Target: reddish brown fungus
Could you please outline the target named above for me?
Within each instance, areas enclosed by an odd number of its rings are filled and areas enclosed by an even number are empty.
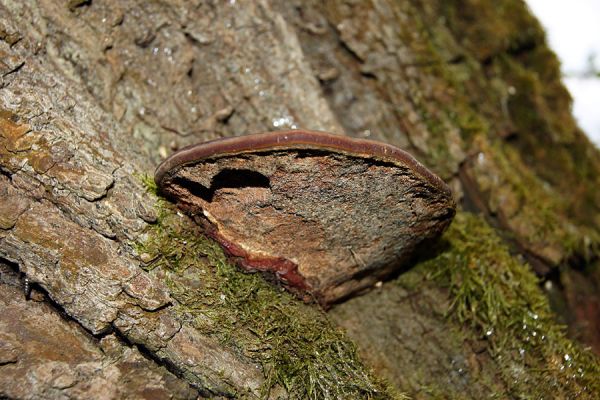
[[[372,285],[402,267],[418,246],[435,238],[448,226],[454,214],[455,205],[447,185],[407,153],[391,145],[320,132],[296,130],[285,132],[274,132],[222,139],[184,148],[167,159],[157,168],[155,179],[161,191],[203,224],[208,234],[217,240],[238,265],[247,270],[270,273],[285,286],[306,299],[313,297],[325,306]]]

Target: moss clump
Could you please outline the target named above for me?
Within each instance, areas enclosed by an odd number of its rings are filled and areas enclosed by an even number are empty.
[[[265,380],[261,396],[266,399],[276,387],[284,387],[292,399],[378,399],[401,398],[375,379],[359,360],[354,344],[332,325],[320,309],[303,303],[281,289],[269,284],[258,274],[246,274],[228,262],[219,246],[201,234],[197,226],[160,200],[158,222],[150,228],[145,241],[137,246],[140,254],[145,253],[152,261],[146,268],[151,269],[161,268],[164,273],[182,318],[187,320],[204,333],[216,338],[262,366]]]
[[[500,368],[500,377],[515,398],[596,398],[600,393],[600,364],[595,356],[567,339],[563,327],[557,324],[550,310],[547,299],[538,287],[538,282],[527,266],[511,256],[500,238],[483,219],[467,213],[459,213],[453,224],[444,236],[450,246],[434,258],[423,262],[420,267],[430,271],[429,278],[448,288],[452,300],[448,313],[450,317],[471,328],[478,340],[484,338],[488,342],[487,350]]]
[[[158,196],[158,187],[153,177],[147,174],[139,174],[137,175],[136,175],[140,180],[146,191],[155,196]]]

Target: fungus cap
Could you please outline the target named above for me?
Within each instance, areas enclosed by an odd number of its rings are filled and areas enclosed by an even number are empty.
[[[439,236],[452,220],[455,212],[455,204],[448,186],[405,151],[384,143],[314,131],[294,130],[226,138],[186,147],[167,158],[156,170],[155,180],[161,191],[203,224],[207,234],[217,240],[232,259],[245,270],[265,272],[305,299],[316,298],[324,307],[375,284],[403,266],[418,246]]]

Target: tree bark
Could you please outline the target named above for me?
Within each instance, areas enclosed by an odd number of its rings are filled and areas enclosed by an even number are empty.
[[[576,339],[600,353],[600,280],[598,261],[600,249],[600,153],[579,130],[570,113],[570,96],[560,81],[558,62],[546,45],[543,31],[521,1],[252,1],[105,1],[1,0],[0,5],[0,296],[0,396],[12,398],[308,398],[336,398],[318,378],[314,390],[303,392],[294,378],[302,368],[284,376],[266,349],[251,348],[241,336],[277,337],[277,332],[262,336],[241,316],[234,342],[223,337],[211,313],[190,308],[187,297],[201,286],[205,263],[171,270],[155,260],[174,258],[169,243],[151,247],[159,231],[194,225],[150,192],[143,179],[173,150],[205,140],[272,130],[303,128],[381,140],[407,150],[450,184],[463,212],[440,246],[416,259],[399,277],[324,313],[300,304],[273,288],[273,293],[308,319],[322,321],[333,333],[339,325],[356,344],[363,363],[346,376],[368,376],[371,397],[391,398],[395,389],[415,397],[525,397],[529,395],[594,398],[600,394],[589,373],[599,372],[598,361]],[[543,288],[561,323],[569,323],[570,342],[550,318],[543,323],[557,334],[537,346],[527,335],[504,347],[489,338],[488,329],[514,329],[515,323],[483,322],[480,312],[464,304],[488,304],[487,293],[513,298],[502,284],[521,292],[519,298],[504,308],[526,316],[547,308],[548,299],[540,300]],[[472,269],[491,279],[488,286],[465,300],[461,293]],[[481,250],[467,245],[473,239],[462,231],[476,228],[494,245]],[[26,277],[34,287],[29,301],[18,291]],[[458,260],[470,260],[471,269],[443,270]],[[220,256],[204,250],[198,257],[220,266]],[[473,222],[468,212],[479,212],[487,222]],[[385,378],[391,387],[379,384],[374,376]],[[225,293],[208,300],[217,304]],[[492,272],[504,273],[497,283]],[[504,305],[505,297],[489,300]]]

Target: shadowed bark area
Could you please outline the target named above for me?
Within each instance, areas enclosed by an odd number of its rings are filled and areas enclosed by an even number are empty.
[[[98,385],[115,388],[97,397],[165,398],[206,397],[261,398],[393,398],[396,389],[417,398],[464,397],[598,397],[598,360],[576,340],[599,351],[600,154],[578,129],[570,113],[570,97],[561,84],[557,60],[546,45],[543,31],[521,1],[253,1],[100,1],[0,0],[0,247],[3,314],[0,320],[0,380],[0,397],[95,397]],[[196,142],[248,133],[297,128],[321,130],[380,140],[406,149],[450,184],[463,210],[481,213],[481,219],[462,212],[437,247],[427,249],[404,274],[325,313],[314,306],[301,303],[257,275],[248,275],[234,269],[194,223],[155,195],[147,176],[171,151]],[[18,290],[21,273],[34,283],[33,300],[26,302]],[[52,343],[72,343],[67,352],[56,352]],[[569,340],[558,327],[556,320],[569,323]],[[24,392],[24,379],[35,387]]]

